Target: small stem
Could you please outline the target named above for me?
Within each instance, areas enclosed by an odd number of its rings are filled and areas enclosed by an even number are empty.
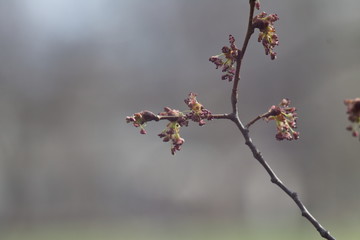
[[[232,106],[232,110],[233,114],[237,114],[238,112],[237,106],[238,96],[238,84],[240,80],[240,72],[242,60],[246,51],[248,44],[249,41],[254,31],[252,24],[255,7],[255,0],[251,0],[249,1],[250,5],[250,10],[248,24],[247,32],[244,41],[243,45],[241,50],[238,50],[237,58],[236,61],[236,65],[235,76],[232,91],[231,100]]]
[[[234,115],[230,115],[230,119],[235,123],[242,134],[245,140],[245,144],[249,147],[254,157],[264,168],[267,172],[270,177],[271,182],[273,183],[283,190],[296,204],[300,210],[303,217],[305,217],[315,228],[323,238],[330,240],[336,240],[311,214],[299,198],[297,193],[291,190],[284,184],[282,182],[276,175],[269,165],[265,160],[260,152],[257,148],[253,143],[251,138],[249,134],[249,130],[245,127],[243,125],[238,116]]]
[[[162,116],[158,115],[159,118],[155,121],[164,120],[175,121],[180,118],[182,117],[172,116]],[[231,114],[212,114],[212,118],[215,119],[231,119]]]
[[[251,36],[254,32],[253,21],[253,17],[255,9],[255,0],[250,0],[249,2],[250,6],[250,10],[248,22],[247,34],[246,34],[245,38],[241,52],[242,52],[242,56],[241,59],[242,59],[246,51],[248,45],[249,39],[250,41]]]
[[[258,116],[254,119],[245,125],[245,126],[247,129],[257,121],[260,119],[268,117],[273,114],[272,111],[269,111],[263,114]]]
[[[213,119],[231,119],[231,114],[212,114]]]
[[[228,119],[229,119],[235,123],[242,134],[245,140],[245,144],[249,147],[254,157],[264,168],[270,176],[271,182],[275,184],[287,194],[296,204],[299,208],[303,217],[304,217],[313,225],[323,238],[330,240],[335,240],[335,239],[309,212],[299,198],[297,193],[292,191],[284,185],[281,181],[276,175],[269,165],[264,159],[261,153],[253,143],[250,137],[248,128],[254,123],[263,117],[271,115],[273,113],[270,111],[257,117],[249,123],[244,127],[238,115],[238,108],[237,104],[238,98],[238,84],[240,80],[240,72],[242,60],[244,56],[250,38],[254,31],[252,24],[253,17],[255,5],[255,0],[249,0],[250,6],[250,10],[248,26],[247,32],[245,38],[242,49],[238,51],[238,55],[236,61],[236,69],[234,82],[232,92],[231,98],[232,110],[233,108],[232,114],[226,115]]]
[[[247,124],[245,126],[247,129],[253,124],[257,121],[263,117],[260,115],[258,116]]]

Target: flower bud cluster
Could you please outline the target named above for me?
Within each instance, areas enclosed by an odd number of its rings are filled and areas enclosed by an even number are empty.
[[[347,130],[352,132],[352,135],[355,137],[359,137],[359,141],[360,139],[359,135],[360,129],[360,98],[357,98],[353,99],[348,99],[344,100],[344,103],[347,107],[348,120],[353,124],[350,125],[346,128]]]
[[[157,135],[164,140],[163,141],[163,142],[167,142],[171,141],[171,151],[172,155],[174,155],[176,151],[180,150],[182,145],[185,141],[180,135],[180,130],[182,126],[188,126],[188,120],[186,116],[186,115],[178,110],[169,108],[170,107],[165,107],[163,112],[159,113],[160,116],[167,116],[176,117],[174,120],[167,124],[166,128],[161,133]]]
[[[207,120],[211,120],[214,118],[213,117],[210,111],[204,108],[204,106],[200,103],[198,102],[196,98],[197,94],[193,93],[188,94],[188,98],[184,100],[187,105],[191,110],[191,112],[187,114],[188,119],[190,119],[195,122],[199,122],[199,126],[202,126],[206,124],[205,119]]]
[[[179,132],[180,132],[181,125],[177,122],[175,121],[171,121],[173,122],[168,123],[165,130],[162,131],[158,136],[163,139],[163,142],[169,142],[171,139],[171,152],[173,156],[175,153],[175,152],[180,150],[182,145],[185,141],[182,137],[181,139]]]
[[[173,117],[174,120],[170,120],[170,121],[174,121],[178,122],[180,126],[188,126],[188,121],[189,123],[187,116],[182,112],[178,110],[169,108],[170,107],[165,107],[164,110],[164,112],[159,113],[159,116],[162,117]]]
[[[158,121],[160,120],[159,116],[149,111],[146,110],[138,113],[136,113],[132,116],[130,116],[126,117],[126,122],[128,123],[132,123],[134,127],[139,127],[141,128],[140,133],[142,134],[146,134],[144,127],[146,123],[146,122],[151,121],[153,120]]]
[[[157,115],[149,111],[143,111],[135,114],[131,116],[126,117],[126,122],[131,123],[136,127],[141,127],[140,134],[146,134],[144,127],[148,121],[153,121],[166,120],[170,121],[167,125],[165,129],[158,135],[164,142],[171,142],[171,153],[174,155],[176,151],[179,151],[185,141],[180,135],[180,129],[184,126],[188,126],[190,120],[196,122],[201,126],[205,124],[205,120],[209,120],[214,119],[210,111],[204,108],[202,104],[197,101],[195,93],[190,93],[185,101],[185,102],[190,109],[190,112],[186,114],[178,110],[165,107],[163,112],[162,112]]]
[[[277,15],[278,14],[272,14],[268,15],[267,13],[263,12],[254,17],[253,20],[253,26],[254,28],[258,28],[260,32],[258,38],[258,42],[262,42],[263,46],[264,46],[265,52],[266,55],[270,55],[271,59],[273,60],[275,59],[277,54],[273,50],[275,46],[279,45],[278,37],[276,33],[275,27],[273,26],[274,22],[278,20],[279,19]]]
[[[223,80],[227,80],[230,82],[234,79],[235,73],[235,66],[236,59],[238,55],[239,49],[236,47],[235,42],[235,38],[231,35],[229,35],[229,39],[230,47],[226,46],[225,45],[222,49],[222,53],[218,55],[210,57],[209,60],[215,64],[217,69],[222,66],[222,72],[226,73],[220,78]]]
[[[268,113],[265,118],[266,121],[272,120],[276,120],[275,121],[277,127],[277,131],[276,138],[278,140],[293,140],[293,139],[297,140],[299,137],[299,133],[294,130],[297,126],[296,125],[297,116],[296,109],[295,107],[289,107],[290,103],[290,99],[283,99],[278,106],[273,105],[269,110]]]

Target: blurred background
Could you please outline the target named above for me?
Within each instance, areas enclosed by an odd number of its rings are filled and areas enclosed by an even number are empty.
[[[0,239],[262,239],[321,239],[315,229],[303,218],[294,203],[277,187],[270,183],[267,173],[252,157],[235,125],[225,120],[212,121],[200,128],[195,123],[181,130],[186,142],[180,152],[172,157],[169,143],[163,143],[157,135],[165,128],[166,122],[148,123],[146,136],[125,122],[125,117],[145,109],[158,113],[166,106],[186,111],[184,100],[190,91],[198,93],[198,100],[214,113],[229,113],[231,84],[220,80],[221,73],[208,61],[209,57],[220,53],[222,46],[228,45],[228,35],[233,33],[240,47],[246,31],[248,12],[248,0],[152,0],[0,0]],[[240,117],[245,124],[287,96],[298,109],[300,140],[290,142],[276,142],[274,123],[258,122],[251,128],[252,138],[270,165],[287,186],[298,193],[312,214],[338,239],[358,239],[360,219],[360,142],[344,129],[348,124],[343,99],[360,97],[360,30],[359,1],[311,0],[296,1],[264,0],[261,5],[263,11],[279,14],[280,19],[275,25],[279,36],[278,59],[272,62],[254,35],[249,45],[242,68],[239,97]]]

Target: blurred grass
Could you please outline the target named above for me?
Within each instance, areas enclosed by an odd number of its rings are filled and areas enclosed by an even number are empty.
[[[128,226],[121,224],[117,225],[112,223],[107,225],[91,224],[43,225],[34,227],[13,227],[1,230],[0,235],[0,240],[76,240],[80,239],[93,240],[117,240],[121,239],[132,240],[209,240],[237,240],[241,239],[252,240],[258,240],[262,239],[273,240],[309,240],[322,239],[318,233],[313,228],[309,226],[299,229],[295,229],[284,227],[284,229],[266,228],[242,227],[217,226],[191,225],[184,226],[170,225],[172,226],[157,224],[132,224]],[[337,229],[331,229],[336,239],[359,240],[359,234],[356,227],[345,227]]]

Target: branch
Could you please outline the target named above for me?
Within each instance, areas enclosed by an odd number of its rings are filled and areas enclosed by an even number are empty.
[[[231,98],[231,102],[233,110],[232,114],[228,115],[229,119],[235,123],[242,134],[245,140],[245,144],[249,147],[255,159],[262,165],[269,175],[271,179],[271,182],[278,186],[282,190],[294,201],[299,208],[303,217],[304,217],[313,225],[323,238],[330,240],[336,240],[325,228],[313,217],[299,198],[297,193],[292,191],[284,185],[280,179],[276,175],[269,165],[264,159],[260,152],[257,148],[253,143],[249,133],[248,127],[264,116],[271,113],[269,112],[259,116],[249,123],[244,127],[238,115],[238,108],[237,104],[238,96],[238,92],[237,90],[240,79],[240,72],[242,60],[244,56],[247,46],[252,34],[254,33],[253,20],[254,11],[255,7],[255,0],[249,0],[250,10],[248,26],[247,32],[245,38],[243,45],[242,50],[238,50],[238,53],[236,61],[236,69],[234,82],[232,92]]]
[[[182,117],[174,116],[166,116],[156,115],[156,117],[152,118],[147,120],[147,122],[154,121],[166,120],[171,121],[175,121],[180,120],[178,119]],[[231,114],[212,114],[212,119],[231,119]]]
[[[265,114],[261,115],[258,116],[247,124],[246,123],[246,127],[247,129],[257,121],[266,116],[265,115]]]
[[[247,129],[257,121],[263,118],[267,118],[271,116],[275,116],[279,114],[278,109],[274,108],[272,108],[267,112],[257,116],[256,118],[251,121],[245,126],[246,128]]]
[[[274,117],[278,124],[285,121],[285,125],[278,126],[278,131],[280,128],[280,135],[276,135],[278,140],[286,139],[290,140],[298,138],[298,133],[292,130],[296,127],[295,123],[296,117],[295,113],[295,108],[289,108],[289,99],[283,99],[279,106],[272,106],[268,112],[258,116],[244,127],[238,115],[238,86],[240,79],[240,73],[242,61],[244,56],[250,39],[256,27],[260,29],[259,41],[262,41],[266,55],[270,55],[273,61],[276,57],[276,52],[273,51],[274,46],[278,46],[278,40],[273,23],[278,20],[278,16],[275,14],[268,15],[264,12],[254,17],[255,6],[259,10],[259,2],[256,0],[249,0],[250,10],[246,35],[241,50],[236,48],[234,44],[235,40],[231,34],[229,37],[231,48],[225,46],[222,50],[226,60],[225,64],[219,57],[220,55],[211,57],[209,60],[215,64],[217,68],[222,65],[222,71],[228,73],[221,77],[223,80],[227,79],[230,81],[234,78],[231,96],[232,112],[229,114],[213,114],[196,100],[196,94],[190,93],[185,102],[191,110],[188,114],[166,107],[162,113],[156,114],[149,111],[143,111],[127,117],[126,121],[141,129],[140,134],[147,134],[143,127],[147,122],[154,121],[166,120],[170,121],[164,130],[158,135],[165,142],[171,142],[171,153],[173,154],[180,149],[185,140],[179,136],[180,127],[188,125],[189,120],[196,122],[201,126],[205,124],[205,120],[218,119],[228,119],[235,123],[245,139],[245,143],[251,151],[254,157],[263,167],[267,172],[270,177],[272,183],[276,185],[294,201],[300,210],[302,215],[313,225],[323,238],[330,240],[336,239],[313,217],[299,198],[297,193],[292,191],[284,185],[264,159],[260,152],[253,143],[250,137],[248,128],[254,123],[262,118]],[[234,77],[233,66],[235,57],[236,68]],[[280,120],[276,118],[280,113],[282,117]],[[344,103],[348,105],[352,103],[348,101]],[[293,135],[284,135],[285,133]],[[238,54],[234,54],[236,50]],[[287,132],[291,130],[291,133]]]
[[[248,44],[252,34],[254,33],[254,29],[252,24],[255,7],[255,0],[250,0],[250,11],[249,15],[247,32],[244,41],[241,51],[239,49],[238,52],[236,62],[236,66],[235,77],[232,90],[231,102],[232,104],[233,113],[236,114],[238,113],[237,105],[238,97],[238,84],[240,80],[240,72],[242,60],[246,51]]]
[[[296,204],[299,208],[303,217],[304,217],[313,225],[323,238],[330,240],[336,240],[311,214],[299,198],[297,193],[292,191],[282,183],[282,182],[276,175],[269,165],[264,159],[260,152],[257,148],[253,143],[249,133],[248,129],[244,127],[242,123],[238,117],[233,114],[231,120],[236,124],[238,128],[241,132],[245,140],[245,144],[249,147],[254,157],[265,169],[271,178],[271,182],[275,184],[283,190]]]

